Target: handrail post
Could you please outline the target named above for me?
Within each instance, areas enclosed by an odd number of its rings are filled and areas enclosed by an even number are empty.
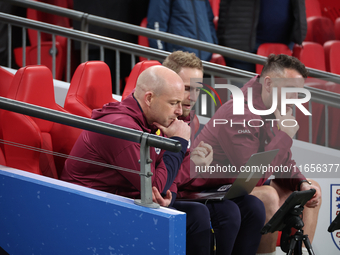
[[[150,146],[147,145],[147,139],[149,134],[144,132],[141,138],[140,151],[140,168],[141,188],[140,192],[141,194],[141,199],[135,199],[134,202],[135,204],[151,208],[160,208],[159,204],[153,202],[152,197],[152,182],[151,177],[153,174],[151,171],[150,163],[151,165],[152,161],[150,158]]]
[[[88,61],[88,43],[83,41],[81,41],[81,63]],[[88,32],[89,25],[87,20],[88,14],[86,13],[84,13],[81,20],[81,31]]]

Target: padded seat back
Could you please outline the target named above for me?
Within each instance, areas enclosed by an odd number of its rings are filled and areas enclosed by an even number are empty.
[[[265,43],[260,45],[257,51],[257,55],[259,55],[267,57],[271,54],[285,54],[291,56],[292,54],[291,50],[289,49],[287,45],[279,43]],[[256,65],[256,72],[257,74],[261,74],[263,67],[263,65],[257,64]]]
[[[340,40],[340,17],[338,17],[335,21],[335,27],[334,25],[335,34],[335,38],[336,40]]]
[[[321,7],[320,4],[319,0],[305,0],[306,14],[307,19],[308,17],[317,16],[321,17],[322,15]]]
[[[326,69],[329,73],[330,72],[337,74],[340,74],[340,64],[339,60],[340,52],[340,41],[338,41],[332,40],[334,41],[329,41],[324,44],[325,60],[326,65]]]
[[[333,23],[329,18],[325,17],[318,17],[315,16],[307,18],[307,33],[306,37],[304,41],[316,42],[322,45],[327,41],[331,40],[335,40],[334,24]]]
[[[65,101],[64,108],[71,113],[85,117],[90,118],[92,113],[92,109],[101,108],[105,104],[111,102],[115,102],[116,100],[112,98],[112,88],[111,75],[110,70],[106,63],[101,61],[88,61],[79,65],[74,74],[72,78],[68,92]]]
[[[61,80],[65,72],[66,62],[67,43],[67,39],[68,38],[56,35],[55,38],[55,54],[56,58],[55,71],[55,78]],[[71,22],[69,18],[53,15],[45,13],[32,9],[27,8],[27,18],[30,19],[52,24],[61,26],[71,28]],[[41,64],[45,65],[52,71],[52,51],[53,47],[52,38],[52,34],[40,33],[41,39]],[[32,29],[28,29],[28,37],[31,45],[26,47],[26,65],[37,65],[37,48],[38,42],[37,35],[37,31]],[[62,7],[71,8],[71,0],[60,0],[56,1],[48,0],[38,1],[53,4],[57,4]],[[22,67],[23,65],[22,61],[23,49],[20,47],[14,49],[15,60],[18,66]]]
[[[0,149],[0,165],[6,166],[6,163],[4,155],[2,149]]]
[[[158,61],[152,60],[144,60],[146,61],[139,62],[135,65],[131,72],[129,76],[122,95],[122,100],[123,100],[135,89],[137,80],[139,76],[143,71],[151,66],[157,65],[161,65],[162,64]]]
[[[312,115],[312,143],[322,145],[324,145],[324,137],[325,115],[325,108],[323,104],[312,102],[311,105],[312,108],[309,107],[309,103],[304,103],[303,105],[306,109],[310,111]],[[297,139],[302,141],[309,142],[309,137],[310,133],[309,126],[309,116],[304,115],[300,110],[296,108],[296,119],[299,125],[299,129],[296,136]],[[325,84],[319,83],[309,84],[308,86],[319,89],[325,90]]]
[[[329,147],[337,149],[340,149],[340,134],[339,130],[340,122],[340,108],[328,107],[328,126],[329,130],[328,137],[328,143]],[[339,94],[340,94],[340,84],[331,83],[327,83],[326,86],[326,90]]]
[[[27,18],[30,19],[56,25],[59,26],[71,28],[71,22],[69,18],[51,14],[43,12],[28,8],[27,11]],[[56,5],[61,7],[73,9],[72,8],[70,1],[66,0],[36,0],[34,1],[41,2]],[[38,44],[37,35],[37,30],[29,29],[28,29],[28,33],[31,45],[36,45]],[[52,41],[52,34],[42,33],[41,34],[41,41]],[[61,36],[55,36],[59,38]],[[63,37],[61,38],[65,38],[64,41],[67,38]]]
[[[320,44],[313,42],[303,42],[302,47],[297,45],[294,46],[293,55],[299,59],[303,63],[308,67],[324,71],[326,70],[325,63],[325,57],[323,48]],[[311,111],[312,115],[312,143],[323,145],[323,128],[325,124],[325,114],[324,105],[318,103],[312,102],[312,107]],[[308,142],[309,140],[309,117],[304,115],[303,113],[298,110],[296,113],[296,118],[298,122],[300,127],[297,134],[297,139]],[[326,82],[315,78],[306,78],[305,86],[313,87],[319,89],[325,90],[325,86]],[[309,110],[309,104],[305,102],[304,107]]]
[[[324,49],[323,49],[322,45],[314,42],[302,42],[302,47],[297,45],[294,46],[293,52],[293,56],[297,58],[307,67],[318,69],[324,71],[326,70]]]
[[[0,96],[3,97],[7,97],[8,91],[12,82],[13,78],[14,78],[14,74],[10,72],[5,69],[0,67]],[[0,139],[3,139],[2,130],[2,124],[1,113],[0,115]],[[0,143],[0,148],[2,151],[2,152],[4,151],[4,147],[3,143]],[[2,111],[0,108],[0,112]],[[3,154],[2,155],[3,157]]]
[[[53,158],[52,151],[61,153],[61,147],[57,142],[62,143],[67,143],[68,154],[81,131],[77,129],[48,121],[8,111],[2,111],[2,118],[7,120],[3,124],[3,136],[6,141],[13,145],[4,144],[7,165],[11,167],[51,177],[58,178],[58,172],[62,169],[56,169],[55,160],[61,161],[59,165],[63,165],[65,158]],[[66,111],[56,104],[54,96],[53,78],[50,70],[44,66],[28,66],[18,70],[14,77],[11,87],[8,93],[8,98],[60,111]],[[62,126],[62,132],[57,133],[58,128]],[[52,141],[57,141],[55,145]],[[44,149],[48,153],[43,153]]]
[[[7,165],[11,167],[51,177],[57,178],[57,173],[55,167],[54,160],[52,155],[40,153],[43,148],[52,152],[53,148],[49,133],[54,123],[8,111],[2,111],[2,118],[7,120],[3,124],[3,136],[5,141],[15,144],[16,146],[5,144],[5,150]],[[52,74],[45,66],[28,66],[18,70],[14,77],[11,87],[8,93],[8,98],[53,109],[54,95]]]
[[[0,96],[5,97],[6,97],[9,89],[14,77],[14,74],[1,67],[0,68]]]
[[[138,44],[142,46],[149,47],[149,42],[147,37],[139,35],[138,38]],[[146,17],[141,21],[140,26],[146,28],[147,26],[147,17]],[[139,60],[141,61],[145,61],[148,59],[144,57],[139,57]]]

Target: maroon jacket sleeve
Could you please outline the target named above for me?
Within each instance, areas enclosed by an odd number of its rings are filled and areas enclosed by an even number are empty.
[[[140,160],[140,144],[132,142],[125,142],[126,145],[116,157],[115,156],[115,161],[120,163],[118,166],[129,169],[139,171],[140,169],[139,158]],[[152,186],[156,186],[159,191],[163,190],[167,179],[167,171],[164,163],[161,156],[157,155],[154,147],[150,147],[150,158],[154,161],[150,164],[151,168],[151,172],[153,173],[152,180]],[[129,181],[136,189],[140,191],[140,176],[137,174],[124,171],[119,171],[120,174],[125,177],[125,179]],[[116,146],[113,143],[112,146]]]
[[[104,162],[108,162],[112,165],[129,169],[140,172],[140,166],[139,162],[140,156],[140,144],[133,142],[112,137],[104,136],[100,136],[100,138],[95,138],[91,140],[99,155],[104,158]],[[163,161],[161,150],[150,146],[150,157],[152,160],[151,167],[152,177],[152,186],[155,186],[159,191],[163,191],[167,178],[167,170]],[[124,189],[129,191],[128,184],[131,184],[136,190],[140,191],[140,178],[139,174],[125,171],[117,170],[118,174],[124,177],[126,181],[125,183],[113,180],[113,185],[120,187],[127,187]],[[143,131],[139,125],[132,118],[123,117],[117,120],[114,124],[137,130]],[[131,186],[131,190],[133,193],[133,189]]]
[[[282,187],[288,187],[291,191],[297,190],[297,186],[301,181],[306,179],[300,171],[298,167],[296,167],[296,162],[292,158],[292,153],[290,149],[293,142],[290,136],[284,132],[278,130],[275,126],[274,131],[275,137],[271,141],[265,148],[265,150],[272,150],[278,148],[280,149],[278,154],[274,160],[274,166],[276,161],[278,165],[279,164],[283,164],[281,165],[286,166],[291,170],[287,173],[282,172],[278,172],[275,176],[276,176],[275,182]]]
[[[271,165],[275,166],[279,166],[281,165],[291,167],[292,170],[289,176],[281,171],[274,175],[279,179],[277,181],[282,185],[292,190],[296,190],[296,187],[300,180],[305,179],[298,169],[293,167],[296,163],[291,158],[291,153],[290,148],[292,145],[292,140],[286,133],[277,130],[274,135],[276,135],[266,144],[261,140],[266,136],[265,132],[271,132],[271,130],[265,130],[264,128],[239,125],[229,126],[231,125],[220,125],[218,133],[219,143],[224,152],[227,156],[231,164],[237,167],[237,169],[246,164],[251,155],[262,150],[266,151],[275,149],[279,149],[279,152],[273,161]],[[241,123],[245,119],[247,124],[247,119],[258,119],[258,116],[255,117],[251,116],[235,116],[234,114],[233,119],[234,123],[237,122]]]

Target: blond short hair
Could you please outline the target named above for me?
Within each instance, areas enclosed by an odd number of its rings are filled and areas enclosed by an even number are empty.
[[[193,53],[186,52],[180,51],[176,51],[172,53],[164,60],[163,65],[164,66],[172,70],[177,73],[179,73],[183,67],[194,68],[201,70],[203,73],[203,65],[201,60]]]

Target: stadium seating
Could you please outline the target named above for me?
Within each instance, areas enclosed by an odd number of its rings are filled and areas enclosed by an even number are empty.
[[[2,149],[0,149],[0,165],[6,166],[6,163],[4,155]]]
[[[303,42],[302,46],[295,45],[293,51],[293,56],[297,57],[307,67],[318,69],[324,71],[326,70],[325,63],[325,59],[323,47],[320,44],[312,42]],[[312,102],[312,142],[316,144],[322,144],[323,129],[325,121],[324,114],[324,105]],[[298,109],[296,113],[296,118],[298,122],[300,127],[297,135],[297,139],[308,142],[309,140],[309,123],[308,116],[306,116],[301,112]],[[319,89],[325,89],[325,83],[327,82],[314,78],[308,78],[305,83],[305,86],[313,87]],[[304,105],[306,109],[309,109],[308,102],[302,105]]]
[[[0,68],[0,96],[5,97],[6,97],[12,81],[14,76],[14,74],[1,67]]]
[[[92,113],[92,109],[101,108],[105,104],[111,102],[115,102],[116,100],[112,98],[112,86],[110,69],[106,63],[101,61],[87,61],[89,62],[82,63],[76,70],[72,78],[68,92],[65,100],[64,109],[74,114],[90,118]]]
[[[265,43],[260,45],[257,51],[257,54],[266,57],[273,53],[276,54],[285,54],[291,56],[292,54],[291,50],[289,49],[287,45],[279,43]],[[264,65],[256,64],[256,73],[259,74],[261,73],[263,66]]]
[[[134,89],[135,88],[138,77],[144,70],[151,66],[157,65],[161,65],[161,63],[157,61],[153,60],[144,60],[146,61],[139,62],[135,65],[130,74],[127,80],[122,96],[122,100],[124,100]]]
[[[215,27],[216,31],[217,29],[218,22],[219,16],[219,12],[220,0],[209,0],[210,4],[211,5],[214,16],[214,20],[213,20]]]
[[[55,72],[55,78],[61,80],[65,72],[66,62],[67,42],[67,38],[60,36],[56,35],[55,38],[56,57]],[[65,17],[61,17],[45,13],[32,9],[27,9],[27,18],[30,19],[44,22],[60,26],[71,28],[71,24],[69,19]],[[52,34],[40,33],[41,39],[41,64],[45,65],[52,71],[52,65],[53,57],[52,55],[53,51]],[[37,31],[32,29],[28,29],[28,37],[30,42],[30,46],[26,46],[26,65],[33,65],[37,64],[38,40],[37,35]],[[22,67],[23,65],[22,60],[23,50],[20,46],[20,48],[15,48],[14,51],[15,60],[18,66]],[[63,0],[58,0],[57,2],[59,6],[65,7],[69,7],[69,1]],[[40,2],[50,2],[45,0]]]
[[[14,76],[15,75],[5,69],[0,67],[0,96],[3,97],[7,97],[8,91],[12,82]],[[1,118],[1,113],[0,115],[0,139],[3,139],[2,132],[2,127],[1,123],[3,123],[2,119]],[[0,150],[4,151],[4,147],[3,143],[0,143]],[[2,111],[0,108],[0,112]]]
[[[322,45],[327,41],[331,40],[335,40],[334,24],[333,23],[329,18],[325,17],[322,17],[315,16],[307,18],[307,33],[306,37],[304,41],[316,42]]]
[[[138,44],[146,47],[150,47],[149,46],[148,38],[143,36],[140,36],[139,34],[138,39]],[[141,21],[140,26],[146,28],[147,26],[147,19],[146,17]],[[140,62],[141,61],[143,61],[147,60],[147,58],[141,57],[139,57]]]
[[[293,56],[297,58],[308,67],[321,70],[324,71],[326,70],[324,49],[323,49],[322,45],[314,42],[304,42],[303,41],[302,46],[295,45],[293,49]]]
[[[322,16],[327,17],[331,19],[334,24],[336,20],[340,15],[340,8],[339,8],[335,6],[331,6],[326,3],[322,2],[323,5],[322,10]],[[337,0],[333,0],[335,1]]]
[[[71,127],[48,121],[8,111],[3,111],[1,117],[7,121],[2,123],[4,141],[5,140],[17,146],[7,144],[4,146],[7,166],[54,178],[58,178],[58,173],[62,170],[65,159],[64,157],[53,157],[51,153],[52,151],[60,153],[68,154],[81,131],[81,130]],[[7,96],[9,98],[44,107],[60,111],[67,112],[55,103],[53,81],[51,72],[46,66],[28,66],[19,69],[15,75]],[[42,153],[41,150],[47,150],[48,153]]]
[[[340,120],[339,115],[340,117],[340,108],[328,107],[328,146],[332,148],[339,149],[340,149],[340,135],[339,130]],[[327,83],[325,87],[328,91],[340,94],[340,86],[339,84],[331,83]]]
[[[305,0],[306,12],[306,17],[308,18],[313,16],[317,16],[321,17],[322,15],[321,7],[320,4],[319,0]]]
[[[337,74],[340,74],[340,66],[339,59],[338,59],[340,55],[340,41],[336,41],[334,39],[333,41],[329,41],[324,44],[325,59],[326,65],[326,69],[329,73],[330,72]]]
[[[335,21],[334,29],[335,33],[335,38],[336,40],[340,40],[340,17],[338,17]]]

